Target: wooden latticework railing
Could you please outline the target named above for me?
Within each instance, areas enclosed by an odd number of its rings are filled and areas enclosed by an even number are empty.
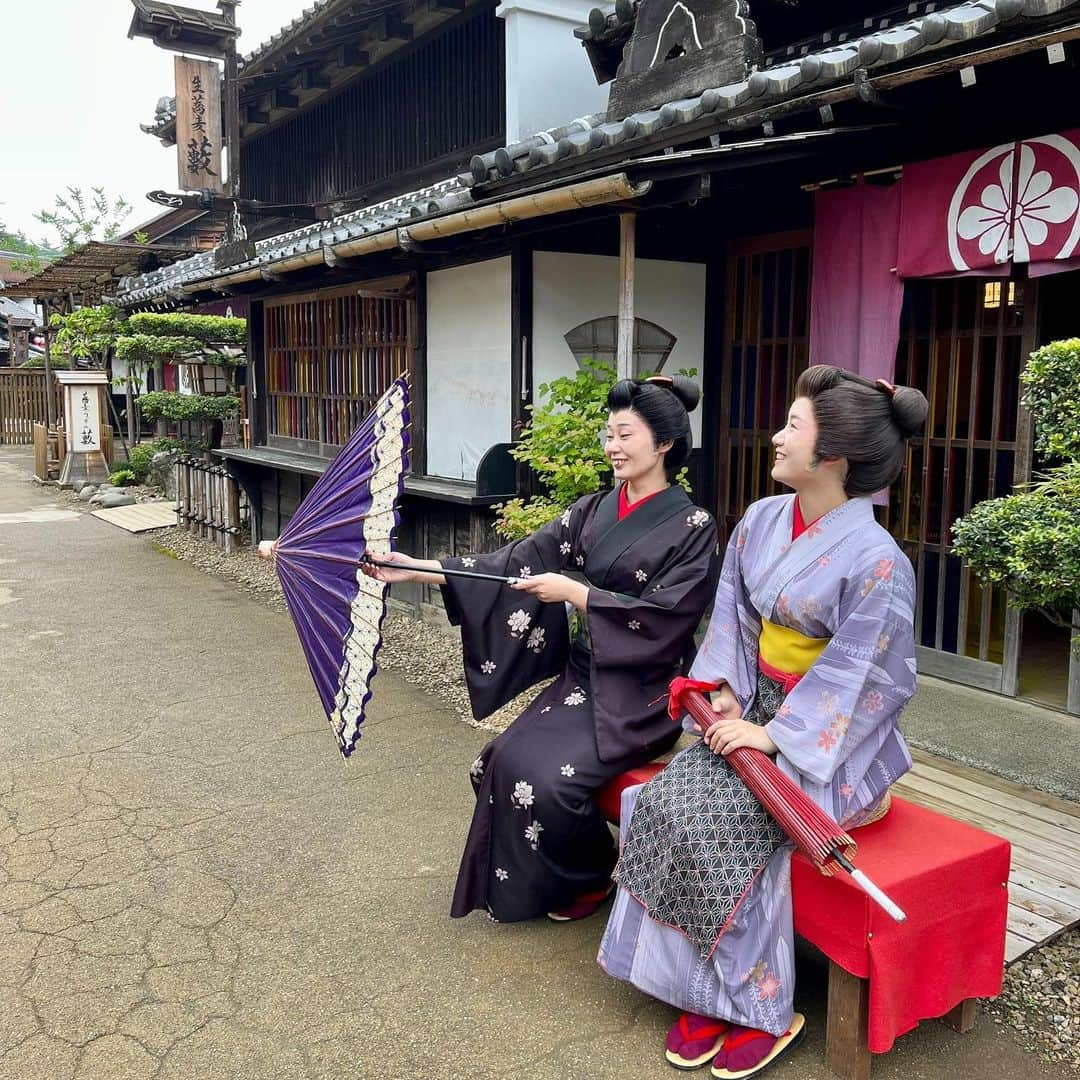
[[[33,428],[35,423],[45,424],[47,420],[47,385],[46,374],[43,370],[10,369],[0,368],[0,444],[11,445],[32,445],[34,440]],[[54,379],[52,389],[54,406],[53,417],[62,417],[62,406],[58,386]]]
[[[242,529],[249,519],[248,501],[239,484],[224,466],[209,463],[200,458],[180,458],[177,463],[177,507],[178,525],[197,536],[211,541],[229,553],[240,550]]]

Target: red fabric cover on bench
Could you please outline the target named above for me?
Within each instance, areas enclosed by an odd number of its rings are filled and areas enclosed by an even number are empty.
[[[664,768],[664,763],[654,762],[633,768],[614,777],[599,789],[593,796],[594,802],[607,820],[615,825],[619,823],[622,792],[628,787],[648,782]]]
[[[968,998],[997,996],[1003,981],[1010,858],[1010,843],[986,832],[893,796],[890,810],[881,821],[853,831],[858,846],[857,865],[893,898],[907,914],[906,923],[896,923],[843,873],[826,878],[799,852],[792,859],[793,916],[796,931],[852,975],[870,980],[868,1046],[874,1054],[888,1051],[897,1037],[915,1028],[920,1020],[940,1017]],[[634,784],[647,782],[664,767],[653,762],[615,777],[596,793],[595,800],[609,822],[618,823],[621,791]]]
[[[853,831],[858,848],[856,864],[907,913],[907,921],[898,925],[843,873],[826,879],[798,852],[792,859],[792,891],[795,930],[851,974],[870,979],[868,1047],[874,1054],[889,1051],[896,1037],[914,1028],[920,1020],[940,1017],[966,999],[998,995],[1003,981],[1010,859],[1010,843],[984,831],[893,796],[891,809],[881,821]]]

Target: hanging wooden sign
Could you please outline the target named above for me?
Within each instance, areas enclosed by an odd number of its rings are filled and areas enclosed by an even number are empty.
[[[222,131],[221,82],[219,68],[214,62],[178,56],[175,60],[176,121],[179,185],[182,189],[192,191],[202,190],[221,192],[225,190],[221,167]]]

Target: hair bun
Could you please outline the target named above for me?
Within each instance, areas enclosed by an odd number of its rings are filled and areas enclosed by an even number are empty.
[[[688,413],[693,412],[699,404],[701,396],[700,388],[694,380],[680,374],[671,375],[671,390],[682,403]]]
[[[929,408],[927,399],[919,390],[909,387],[897,386],[891,399],[893,420],[905,438],[909,438],[921,432],[927,419]]]

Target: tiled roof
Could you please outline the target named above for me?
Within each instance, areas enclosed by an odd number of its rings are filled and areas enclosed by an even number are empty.
[[[133,305],[154,301],[187,283],[264,267],[268,269],[278,262],[410,223],[421,218],[471,205],[473,201],[468,188],[462,178],[454,177],[413,192],[325,221],[319,222],[257,242],[255,258],[230,267],[225,271],[215,269],[213,252],[205,252],[156,271],[120,281],[119,295],[123,303]]]
[[[858,68],[876,69],[912,58],[919,54],[989,34],[1012,18],[1049,16],[1080,4],[1080,0],[967,0],[846,41],[827,44],[821,49],[754,72],[740,83],[705,90],[701,95],[623,118],[609,119],[603,115],[588,116],[472,160],[471,172],[360,210],[257,242],[255,258],[224,271],[215,268],[212,252],[203,253],[154,272],[121,281],[120,302],[131,305],[155,302],[186,285],[256,268],[270,269],[277,263],[439,214],[476,205],[481,199],[477,186],[522,175],[543,181],[547,166],[617,147],[623,160],[656,148],[648,137],[669,128],[672,146],[680,141],[679,127],[703,120],[714,121],[717,129],[749,112],[852,80]],[[583,160],[578,171],[587,172],[591,162]]]
[[[474,157],[470,168],[474,184],[511,179],[516,175],[537,173],[558,162],[619,146],[632,155],[635,146],[665,128],[676,128],[702,118],[714,118],[718,127],[759,109],[852,80],[857,69],[874,70],[986,35],[1012,19],[1046,17],[1080,4],[1080,0],[965,0],[856,37],[824,43],[818,51],[797,55],[754,72],[740,82],[705,90],[702,94],[625,117],[586,118],[563,130],[545,132],[516,144]]]

